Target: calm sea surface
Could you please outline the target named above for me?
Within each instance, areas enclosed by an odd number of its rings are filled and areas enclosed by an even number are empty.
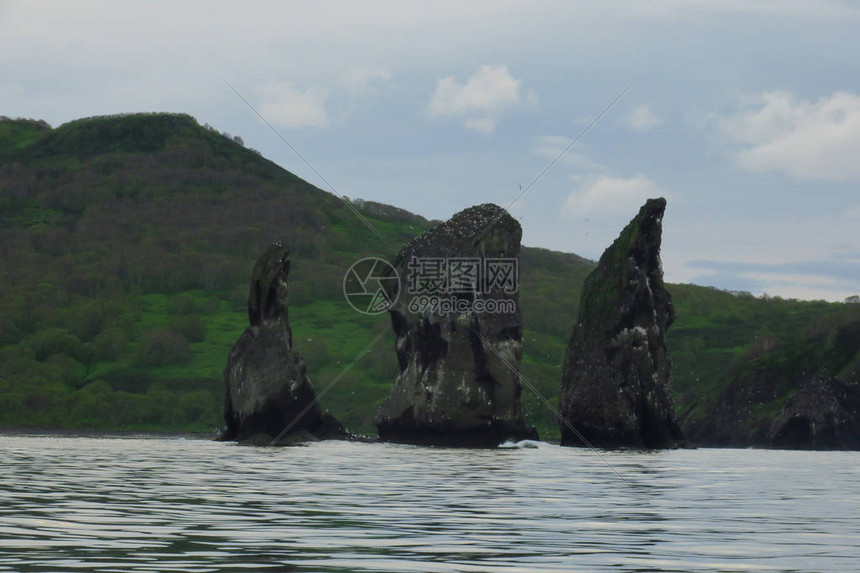
[[[653,571],[854,571],[860,569],[860,453],[787,452],[748,450],[699,450],[646,453],[603,452],[621,478],[592,451],[546,445],[490,450],[434,449],[392,445],[333,442],[266,450],[200,440],[31,436],[0,436],[0,571],[394,571],[399,572],[628,570]]]

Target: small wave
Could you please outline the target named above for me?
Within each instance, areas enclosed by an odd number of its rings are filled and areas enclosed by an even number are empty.
[[[525,440],[517,441],[509,440],[497,446],[500,448],[525,448],[536,449],[546,444],[542,442],[534,440]]]

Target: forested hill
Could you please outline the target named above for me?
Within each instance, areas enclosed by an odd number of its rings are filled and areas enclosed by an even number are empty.
[[[394,248],[432,226],[426,219],[389,206],[355,200],[351,207],[244,147],[240,139],[199,124],[191,116],[174,114],[137,114],[83,119],[52,128],[39,120],[0,120],[0,427],[193,430],[210,431],[221,424],[223,389],[221,375],[230,347],[246,325],[247,287],[253,263],[269,244],[280,239],[292,247],[294,256],[290,280],[290,311],[296,349],[306,357],[311,377],[318,390],[333,380],[387,323],[387,317],[365,317],[352,310],[342,297],[344,271],[360,257],[392,255],[387,246],[352,212],[357,208]],[[675,397],[680,411],[696,403],[689,419],[700,418],[732,380],[727,366],[744,355],[762,332],[773,332],[787,344],[811,323],[844,310],[845,305],[754,298],[688,285],[670,285],[679,314],[668,341],[673,352]],[[594,264],[575,255],[525,247],[521,262],[521,299],[526,329],[523,374],[554,404],[560,387],[560,363],[577,312],[581,282]],[[378,343],[323,397],[323,404],[354,430],[371,432],[375,409],[390,387],[396,368],[392,335]],[[524,396],[527,415],[549,439],[558,433],[552,412],[527,391]]]

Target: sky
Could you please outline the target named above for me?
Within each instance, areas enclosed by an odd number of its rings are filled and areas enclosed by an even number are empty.
[[[491,202],[507,207],[523,226],[523,244],[571,252],[596,260],[648,197],[667,197],[662,256],[666,280],[788,298],[841,300],[860,291],[860,4],[834,1],[748,0],[561,1],[231,2],[140,1],[76,2],[0,1],[0,115],[44,119],[54,126],[86,116],[147,111],[185,112],[222,131],[241,136],[246,145],[321,188],[346,196],[393,204],[431,219],[445,219],[470,205]]]

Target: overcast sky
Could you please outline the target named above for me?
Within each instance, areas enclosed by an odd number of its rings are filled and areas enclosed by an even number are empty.
[[[663,257],[666,279],[787,297],[841,300],[860,291],[860,8],[847,2],[771,0],[544,2],[338,2],[6,2],[0,1],[0,115],[42,118],[55,126],[79,117],[137,111],[183,111],[219,129],[242,136],[246,145],[320,187],[328,188],[224,82],[230,82],[341,195],[389,203],[438,220],[476,203],[491,202],[506,206],[528,187],[528,191],[509,209],[524,227],[524,244],[571,252],[597,259],[648,196],[666,196]],[[632,81],[632,86],[532,188],[528,186]]]

